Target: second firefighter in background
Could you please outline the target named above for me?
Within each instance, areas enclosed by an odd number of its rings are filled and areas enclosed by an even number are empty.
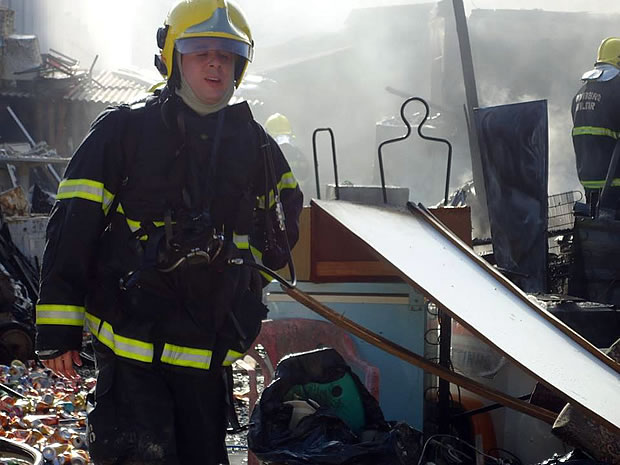
[[[265,128],[278,144],[291,168],[302,190],[305,194],[306,204],[308,204],[311,196],[309,194],[312,190],[313,184],[311,164],[308,159],[295,142],[296,138],[291,126],[289,119],[284,115],[280,113],[274,113],[268,117],[265,123]]]
[[[592,216],[597,216],[601,191],[604,187],[614,150],[620,150],[620,38],[611,37],[602,41],[598,51],[595,67],[582,76],[583,84],[573,99],[572,106],[573,127],[572,134],[579,180],[584,188]],[[611,175],[611,184],[605,208],[615,212],[616,219],[620,219],[620,163]]]

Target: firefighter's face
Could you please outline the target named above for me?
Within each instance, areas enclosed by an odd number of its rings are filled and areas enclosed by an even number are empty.
[[[235,55],[231,52],[219,50],[211,50],[201,52],[186,54],[182,55],[182,69],[184,78],[198,98],[205,104],[216,104],[221,100],[233,81],[235,65]]]

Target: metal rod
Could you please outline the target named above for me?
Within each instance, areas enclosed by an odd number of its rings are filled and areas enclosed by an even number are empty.
[[[320,199],[320,192],[319,169],[316,141],[317,134],[320,132],[327,132],[330,134],[331,142],[333,165],[335,185],[335,192],[336,200],[339,200],[339,187],[337,163],[335,140],[334,132],[331,128],[327,127],[328,128],[318,128],[313,132],[312,141],[316,184],[317,198]]]
[[[600,195],[599,204],[599,216],[602,210],[605,214],[607,209],[612,211],[608,214],[615,218],[615,206],[609,200],[611,197],[611,192],[613,183],[617,170],[618,165],[620,161],[620,141],[616,142],[616,143],[608,169],[604,186]],[[620,189],[619,185],[618,189]]]
[[[439,350],[439,364],[446,369],[451,369],[451,361],[450,357],[451,343],[451,330],[452,320],[449,314],[443,310],[439,310],[440,331]],[[446,434],[450,432],[450,382],[440,377],[438,384],[439,418],[439,433]]]
[[[56,181],[58,185],[61,181],[61,178],[54,166],[51,164],[47,164],[47,168],[48,170]]]
[[[481,257],[477,255],[466,245],[459,239],[432,213],[422,204],[415,205],[411,202],[407,202],[407,209],[412,213],[421,218],[444,236],[448,240],[467,255],[475,259],[472,261],[484,269],[488,273],[492,275],[507,289],[517,298],[528,306],[556,328],[565,334],[596,358],[620,374],[620,364],[615,362],[602,352],[596,348],[580,335],[566,326],[559,320],[549,313],[542,311],[506,277],[498,272]],[[483,338],[483,342],[493,345],[492,342]],[[433,296],[427,295],[429,299],[434,300]],[[460,323],[466,325],[466,322],[459,320]],[[467,328],[476,332],[475,328]]]
[[[69,62],[75,65],[79,64],[79,60],[76,59],[60,52],[54,49],[50,48],[49,51],[65,59]]]
[[[425,114],[422,120],[417,127],[418,135],[423,139],[436,142],[440,142],[446,144],[448,148],[448,155],[446,179],[444,193],[444,207],[448,202],[450,178],[452,158],[452,144],[446,139],[429,136],[422,133],[422,129],[430,114],[430,108],[428,104],[423,98],[417,97],[410,97],[403,102],[400,111],[401,118],[407,128],[406,134],[392,139],[387,140],[381,143],[378,148],[378,153],[380,173],[384,204],[388,204],[383,158],[383,146],[407,139],[411,133],[411,125],[405,115],[405,108],[410,102],[417,101],[422,103],[425,108]]]
[[[35,147],[35,142],[21,122],[10,106],[7,106],[7,110],[28,140],[31,147]],[[56,181],[60,183],[61,179],[58,173],[52,164],[47,164],[48,169]],[[15,187],[17,186],[17,180],[13,177],[16,175],[9,170],[10,175]]]
[[[468,124],[468,129],[470,153],[472,164],[472,171],[476,192],[476,196],[479,200],[480,210],[479,220],[483,229],[488,229],[489,225],[487,202],[479,143],[473,112],[473,109],[479,107],[472,55],[466,16],[463,4],[463,0],[453,0],[453,6],[464,80],[466,99],[467,104],[466,109]]]
[[[30,135],[19,119],[10,106],[7,105],[7,110],[22,132],[26,137],[28,141],[32,148],[36,145],[34,140]]]
[[[407,104],[410,102],[419,99],[416,97],[412,97],[405,100],[401,106],[400,113],[402,119],[407,128],[406,134],[392,139],[387,140],[381,143],[378,148],[378,154],[380,173],[382,192],[384,204],[388,204],[387,195],[387,191],[386,187],[384,166],[383,159],[383,147],[390,144],[407,139],[411,133],[411,125],[405,115],[404,110]],[[424,120],[425,122],[428,112]]]
[[[503,404],[495,403],[490,405],[475,409],[463,412],[452,416],[452,420],[469,417],[499,409],[504,407]],[[531,398],[531,394],[529,394],[518,397],[519,400],[528,400]]]
[[[426,115],[422,122],[418,126],[417,130],[420,137],[426,140],[432,141],[439,142],[446,144],[448,148],[447,167],[446,178],[444,192],[444,206],[447,206],[448,202],[449,192],[450,177],[451,173],[452,153],[452,146],[450,142],[446,139],[436,137],[428,136],[422,133],[422,128],[428,117],[430,113],[430,109],[428,103],[424,99],[418,98],[424,105],[426,110]]]
[[[92,74],[96,63],[97,63],[99,57],[98,53],[97,55],[95,55],[94,59],[89,69],[88,74],[89,78],[92,78]]]
[[[21,394],[18,392],[9,387],[5,384],[4,383],[0,383],[0,390],[3,391],[12,396],[21,399],[25,399],[26,397],[25,395]]]
[[[16,167],[12,164],[8,163],[6,164],[8,173],[13,187],[15,188],[19,186],[19,184],[16,173]]]
[[[474,393],[550,424],[555,421],[556,414],[540,407],[528,403],[481,384],[462,375],[456,373],[428,360],[350,320],[321,303],[309,295],[296,288],[281,287],[292,298],[333,323],[372,345],[381,349],[403,360],[428,372],[460,386]]]

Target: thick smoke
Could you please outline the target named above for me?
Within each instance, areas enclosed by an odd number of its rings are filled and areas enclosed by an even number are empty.
[[[464,118],[459,55],[446,59],[446,50],[458,48],[454,35],[441,30],[442,20],[436,18],[436,2],[418,2],[366,0],[317,1],[285,0],[256,1],[239,0],[253,29],[257,55],[249,70],[269,78],[256,88],[246,87],[240,92],[255,103],[253,108],[259,122],[275,111],[286,114],[291,120],[298,144],[311,160],[313,129],[329,126],[335,130],[340,179],[360,184],[378,183],[377,142],[405,133],[398,113],[403,99],[385,91],[386,85],[430,100],[432,114],[437,115],[427,132],[453,141],[455,161],[451,180],[453,189],[471,176]],[[550,130],[550,193],[578,188],[570,136],[570,100],[579,87],[579,76],[593,64],[598,43],[607,35],[615,35],[619,2],[595,0],[546,0],[543,9],[521,16],[508,9],[540,9],[541,2],[533,0],[466,0],[480,105],[495,105],[535,99],[548,99]],[[77,2],[70,0],[2,0],[2,4],[16,9],[18,32],[38,34],[42,52],[52,48],[79,59],[84,67],[88,67],[99,54],[96,70],[135,67],[149,72],[153,81],[159,78],[152,65],[155,48],[155,33],[173,2],[168,0],[118,0]],[[411,140],[386,149],[386,177],[389,184],[403,184],[410,188],[412,200],[434,203],[442,197],[445,174],[445,151],[414,136]],[[322,182],[332,181],[330,145],[323,134],[318,140]],[[438,84],[449,70],[453,75],[454,90],[448,97]],[[408,109],[409,116],[419,122],[421,107],[413,103]],[[584,13],[550,14],[551,10]],[[451,8],[452,1],[444,1],[443,8]],[[387,123],[378,129],[376,123],[383,120]],[[453,27],[448,20],[443,27]]]

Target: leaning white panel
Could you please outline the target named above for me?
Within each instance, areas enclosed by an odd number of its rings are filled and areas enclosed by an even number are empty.
[[[433,301],[450,312],[454,317],[538,379],[555,389],[608,424],[620,429],[620,407],[614,407],[620,397],[620,381],[619,366],[537,304],[528,300],[526,295],[508,281],[440,225],[430,221],[426,214],[342,202],[313,200],[313,208],[318,207],[362,240],[380,256],[397,268],[405,279],[424,293]]]

